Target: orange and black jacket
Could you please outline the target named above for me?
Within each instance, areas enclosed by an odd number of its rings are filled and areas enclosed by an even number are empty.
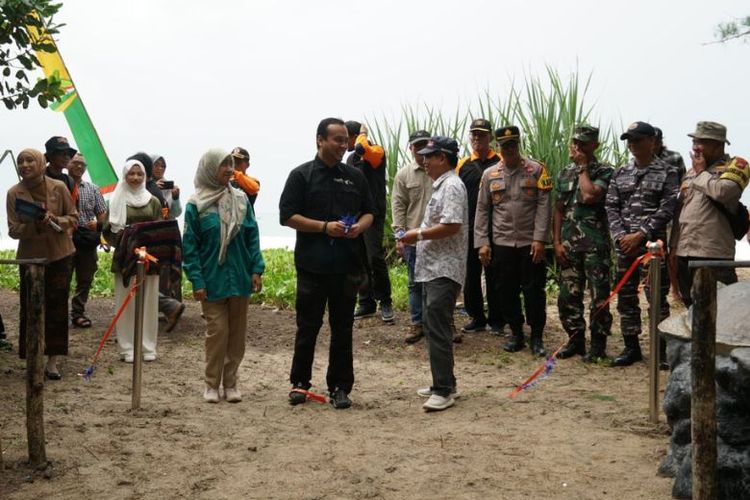
[[[365,134],[360,134],[356,139],[354,152],[347,159],[347,164],[356,168],[363,172],[368,183],[369,187],[374,203],[376,211],[375,217],[385,217],[386,185],[386,173],[387,169],[385,153],[384,149],[379,145],[370,143]]]

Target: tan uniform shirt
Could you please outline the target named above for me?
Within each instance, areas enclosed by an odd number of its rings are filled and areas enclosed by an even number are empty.
[[[15,210],[15,200],[19,198],[30,202],[34,201],[31,194],[23,184],[19,183],[9,189],[6,200],[6,209],[10,237],[19,240],[16,258],[20,259],[35,258],[47,258],[51,263],[75,253],[75,248],[72,242],[71,233],[77,224],[77,211],[67,187],[64,183],[50,178],[46,178],[47,195],[46,210],[55,216],[57,224],[62,228],[64,232],[58,232],[50,226],[41,222],[21,220]]]
[[[474,228],[475,248],[490,244],[488,230],[491,217],[493,243],[498,246],[521,247],[530,245],[534,241],[549,242],[551,210],[550,194],[552,189],[552,182],[546,168],[542,164],[530,159],[523,159],[520,165],[514,168],[507,168],[502,161],[484,171],[480,186]]]
[[[731,159],[726,158],[709,167],[699,175],[692,169],[687,173],[681,185],[680,201],[681,205],[678,222],[673,227],[671,246],[676,249],[676,255],[686,257],[726,258],[733,259],[735,255],[735,240],[728,220],[712,203],[711,198],[723,204],[731,213],[735,211],[743,189],[733,180],[720,178]]]
[[[433,181],[427,174],[415,161],[398,170],[393,183],[393,189],[391,202],[392,208],[392,227],[394,231],[419,228],[423,220],[427,203],[431,197]]]

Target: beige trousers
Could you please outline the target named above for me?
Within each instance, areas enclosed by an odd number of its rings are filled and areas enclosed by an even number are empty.
[[[207,331],[205,341],[206,358],[205,381],[209,387],[217,389],[222,382],[225,389],[236,387],[238,368],[244,356],[247,324],[248,297],[235,296],[215,301],[202,301],[202,309],[207,325]]]
[[[144,285],[144,305],[143,328],[143,354],[156,354],[158,327],[158,305],[159,275],[146,275]],[[121,356],[133,355],[134,350],[135,306],[136,299],[134,295],[129,302],[125,310],[116,325],[116,334]],[[135,276],[131,277],[127,287],[123,286],[122,278],[119,273],[115,273],[114,277],[115,287],[115,314],[128,294],[130,287],[135,281]]]

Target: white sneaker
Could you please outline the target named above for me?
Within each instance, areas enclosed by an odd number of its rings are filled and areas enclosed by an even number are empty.
[[[157,357],[156,353],[147,353],[143,354],[143,361],[150,362],[154,361],[158,358]]]
[[[242,396],[240,391],[236,388],[229,388],[225,390],[225,395],[226,401],[232,403],[236,403],[242,401]]]
[[[430,387],[424,387],[426,388],[421,388],[417,390],[417,394],[421,397],[425,398],[429,398],[433,394]],[[460,398],[460,394],[455,387],[451,391],[450,396],[456,399]]]
[[[133,363],[134,361],[134,355],[131,353],[127,353],[129,354],[122,354],[120,359],[126,363]]]
[[[426,411],[441,411],[447,409],[455,404],[455,400],[452,396],[444,397],[437,394],[432,394],[427,401],[423,404],[423,408]]]
[[[211,388],[207,386],[204,392],[203,397],[206,402],[211,403],[219,403],[220,399],[218,390]]]

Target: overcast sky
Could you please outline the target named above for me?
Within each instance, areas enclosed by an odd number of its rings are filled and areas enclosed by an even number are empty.
[[[58,38],[58,47],[118,174],[126,156],[138,150],[162,153],[168,162],[167,178],[174,179],[188,197],[197,161],[207,148],[245,146],[251,153],[251,173],[261,179],[262,189],[256,205],[263,233],[278,235],[275,211],[288,171],[313,157],[315,128],[319,120],[330,115],[357,120],[377,115],[397,116],[402,105],[426,103],[452,113],[458,102],[472,101],[484,88],[504,96],[512,79],[521,80],[525,75],[543,75],[546,64],[565,74],[578,69],[583,76],[593,73],[589,101],[602,124],[645,120],[662,127],[668,145],[687,157],[690,141],[686,136],[699,120],[716,120],[728,126],[731,153],[750,156],[750,125],[747,90],[750,79],[750,43],[711,44],[716,23],[750,14],[750,3],[737,0],[661,2],[634,0],[628,2],[543,0],[514,2],[486,1],[388,1],[358,2],[293,0],[259,2],[130,0],[126,2],[67,0],[56,20],[65,23]],[[53,134],[72,137],[62,114],[35,108],[9,112],[3,108],[0,124],[0,151],[42,146]],[[0,182],[9,188],[14,181],[11,164],[4,162]]]

